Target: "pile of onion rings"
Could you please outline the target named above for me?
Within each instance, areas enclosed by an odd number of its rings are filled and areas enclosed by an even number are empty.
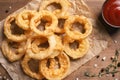
[[[39,11],[29,10],[25,10],[20,12],[16,14],[13,14],[7,17],[4,23],[4,31],[5,37],[3,41],[1,46],[3,54],[10,62],[12,62],[20,60],[21,62],[21,66],[24,72],[31,77],[40,80],[44,78],[51,80],[60,80],[66,77],[68,72],[70,68],[70,59],[77,59],[82,58],[86,54],[89,49],[89,44],[88,37],[92,31],[92,25],[89,20],[85,16],[81,15],[74,15],[68,12],[68,11],[71,6],[70,2],[66,0],[46,0],[41,2],[40,6]],[[37,72],[31,69],[31,65],[29,65],[30,61],[33,61],[32,64],[36,64],[33,60],[37,61],[37,67],[34,66],[34,69],[37,69]],[[51,11],[50,9],[55,9]],[[54,8],[58,7],[57,8],[57,9]]]

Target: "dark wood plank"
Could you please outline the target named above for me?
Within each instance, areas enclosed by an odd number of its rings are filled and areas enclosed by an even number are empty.
[[[30,1],[32,0],[0,0],[0,20],[4,19],[5,18],[10,14],[22,7]]]

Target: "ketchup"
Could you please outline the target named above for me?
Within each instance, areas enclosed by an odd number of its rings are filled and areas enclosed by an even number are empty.
[[[114,27],[120,27],[120,0],[108,0],[104,3],[103,8],[103,9],[102,13],[103,17],[106,22]]]

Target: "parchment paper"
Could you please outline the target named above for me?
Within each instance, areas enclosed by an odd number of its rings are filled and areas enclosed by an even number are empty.
[[[97,21],[93,18],[90,16],[94,13],[90,14],[92,13],[90,12],[88,7],[84,2],[83,0],[69,0],[71,3],[72,4],[72,8],[70,10],[71,13],[81,15],[81,14],[89,18],[91,21],[93,25],[93,29],[92,33],[89,38],[90,44],[90,48],[87,54],[87,55],[80,59],[73,61],[71,59],[71,65],[75,65],[73,66],[71,66],[70,70],[68,75],[79,68],[82,65],[88,61],[92,58],[97,55],[103,50],[106,48],[107,48],[107,46],[110,40],[111,40],[108,34],[107,33]],[[23,72],[20,66],[20,62],[16,62],[12,63],[8,62],[6,58],[3,56],[1,50],[0,53],[0,62],[3,66],[6,69],[13,80],[34,80],[32,79],[23,73]],[[14,14],[19,12],[23,10],[23,9],[38,10],[40,5],[41,0],[34,0],[30,2],[27,5],[13,13]],[[0,22],[0,45],[1,47],[1,42],[3,38],[3,26],[4,20]]]

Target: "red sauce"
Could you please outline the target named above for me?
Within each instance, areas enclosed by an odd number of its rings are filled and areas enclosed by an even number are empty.
[[[108,23],[112,25],[119,26],[120,28],[120,0],[108,0],[104,3],[103,8],[103,14],[104,18]]]

